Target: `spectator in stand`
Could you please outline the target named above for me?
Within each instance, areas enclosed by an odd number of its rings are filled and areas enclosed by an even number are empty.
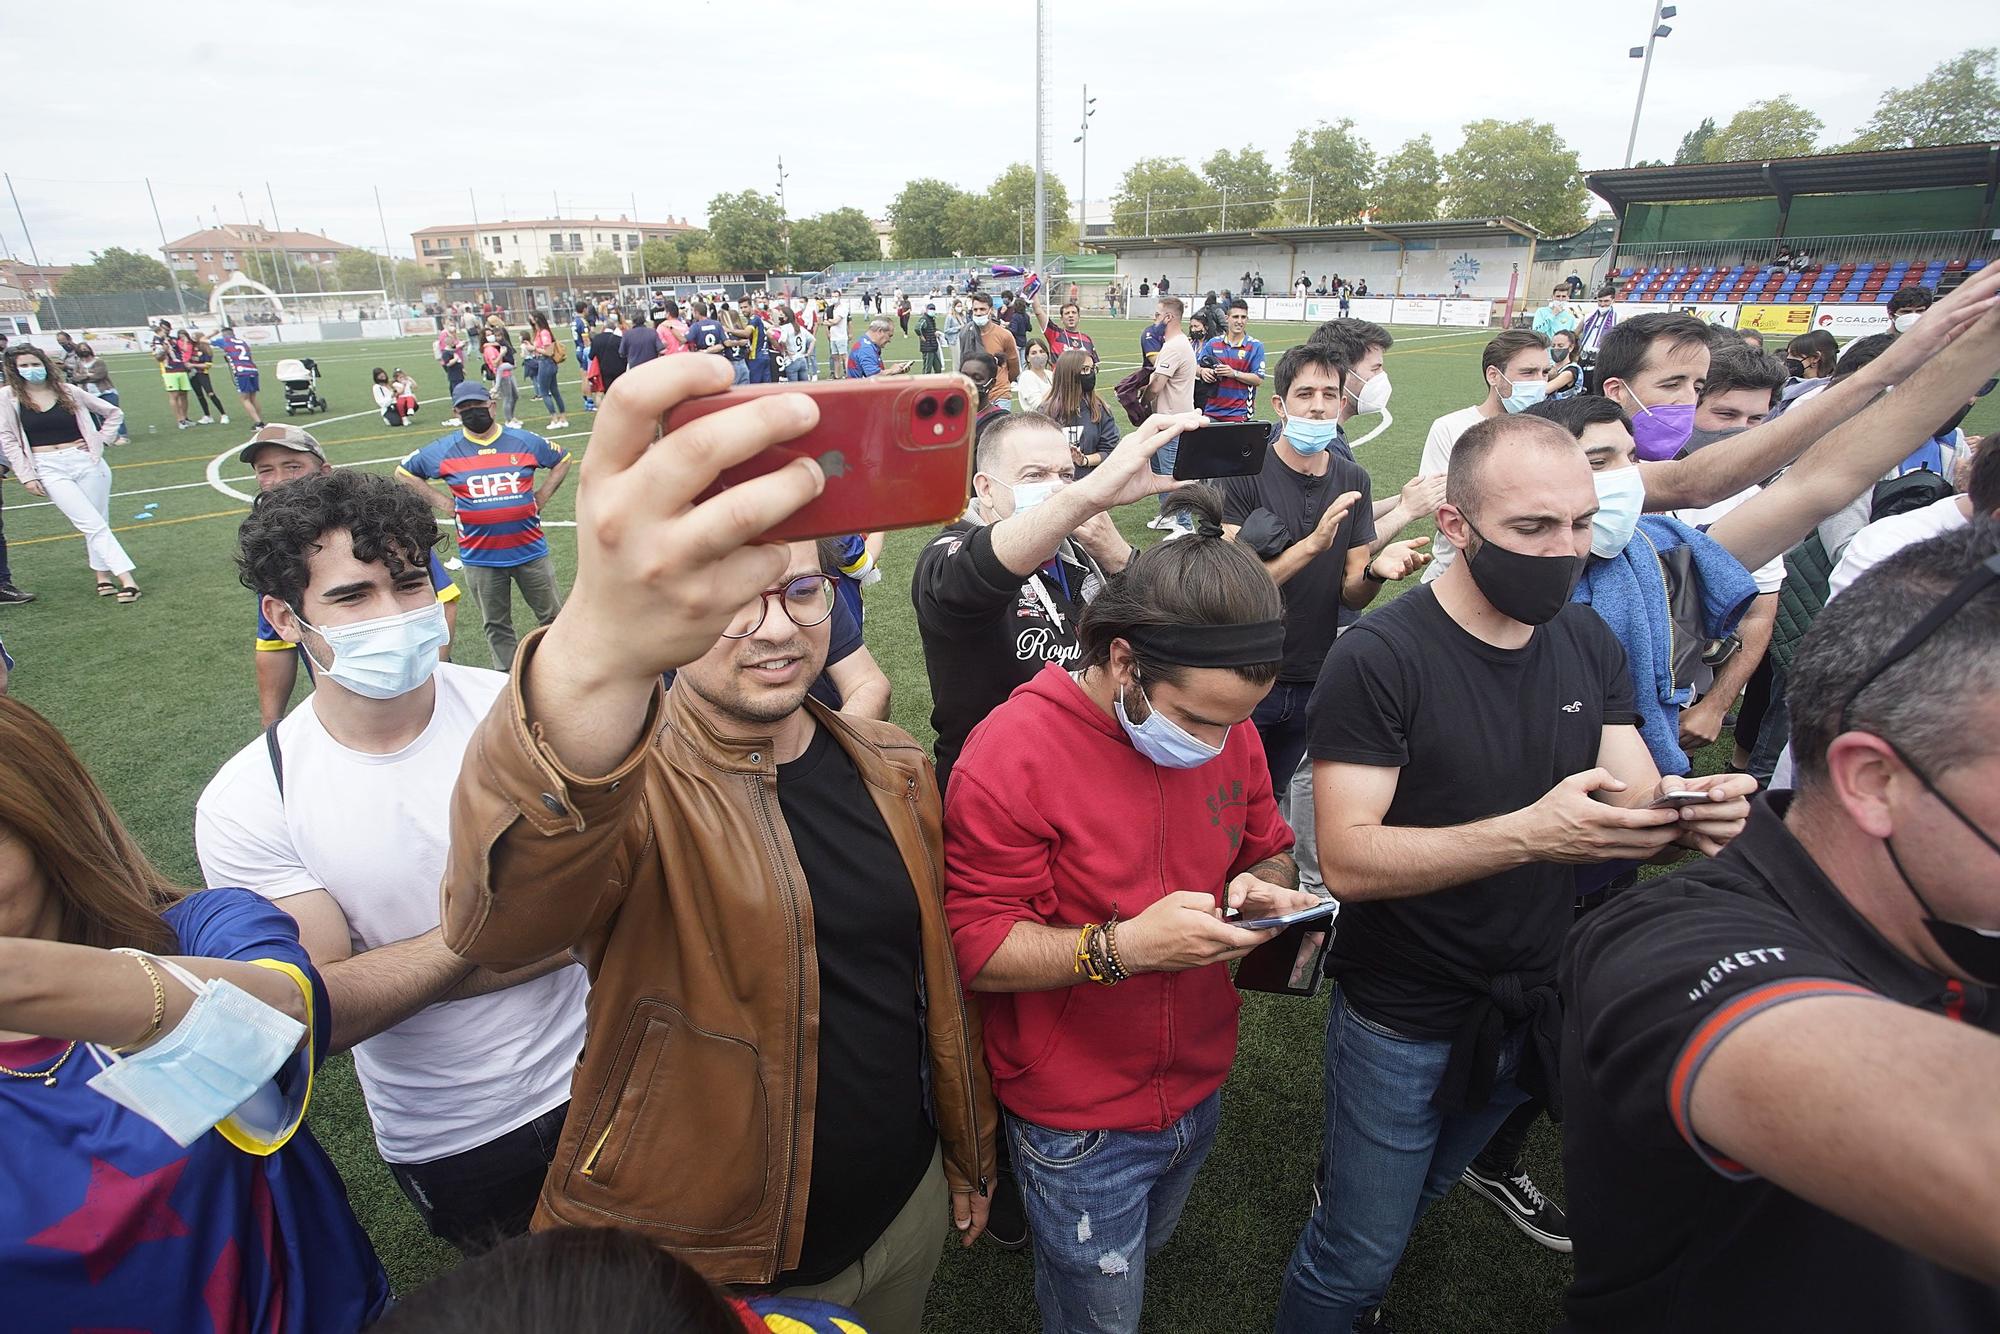
[[[1579,323],[1569,304],[1570,294],[1568,283],[1559,283],[1552,291],[1547,303],[1534,313],[1532,328],[1546,338],[1553,339],[1558,332],[1574,331]]]
[[[615,319],[604,321],[591,336],[588,351],[589,372],[598,379],[602,392],[607,392],[626,369],[622,335]]]
[[[186,429],[195,424],[188,419],[188,396],[189,392],[188,365],[185,345],[181,337],[175,333],[169,321],[163,319],[157,322],[149,353],[160,367],[163,385],[177,429]]]
[[[86,557],[100,598],[115,596],[122,605],[136,602],[142,594],[133,576],[134,563],[112,531],[108,511],[112,475],[102,456],[105,448],[116,441],[124,418],[120,407],[63,381],[42,349],[25,341],[8,347],[0,360],[0,459],[31,494],[51,501],[85,540]]]
[[[970,320],[961,337],[960,359],[975,351],[982,351],[992,357],[998,371],[989,400],[993,405],[1011,407],[1012,385],[1021,373],[1020,347],[1011,331],[996,319],[992,296],[978,291],[972,298]]]
[[[224,325],[212,343],[213,348],[222,354],[233,378],[235,388],[242,406],[247,411],[254,429],[263,427],[264,422],[258,395],[260,388],[259,372],[249,344],[236,334],[233,325]]]
[[[1050,391],[1040,410],[1064,431],[1079,480],[1104,462],[1122,437],[1115,413],[1107,409],[1097,392],[1097,364],[1089,354],[1073,348],[1058,356],[1052,373]]]
[[[1211,387],[1203,411],[1210,419],[1221,421],[1246,421],[1253,413],[1257,388],[1264,382],[1264,344],[1247,334],[1248,302],[1239,296],[1226,304],[1224,332],[1199,345],[1197,377]]]
[[[219,418],[222,424],[229,424],[230,420],[212,383],[211,374],[215,359],[214,351],[205,334],[197,330],[192,333],[188,357],[188,371],[190,384],[196,404],[202,414],[196,424],[211,424],[213,418]]]
[[[1447,475],[1457,440],[1479,422],[1522,411],[1542,401],[1546,395],[1546,380],[1551,368],[1548,337],[1537,331],[1516,328],[1502,331],[1487,343],[1480,358],[1486,393],[1481,402],[1446,414],[1434,420],[1426,439],[1418,471],[1422,475]],[[1426,583],[1435,581],[1453,563],[1457,550],[1446,543],[1422,577]]]
[[[462,428],[411,453],[398,468],[397,477],[418,491],[435,510],[454,517],[468,584],[482,611],[484,632],[496,670],[512,669],[517,641],[513,623],[512,590],[517,585],[539,624],[549,625],[562,607],[562,595],[540,522],[541,510],[561,487],[572,466],[571,454],[537,435],[497,422],[486,389],[476,382],[466,382],[454,393]],[[445,480],[450,495],[438,492],[430,482]],[[539,486],[533,476],[538,468],[548,471]]]
[[[1248,716],[1274,677],[1283,636],[1277,594],[1255,558],[1223,539],[1215,493],[1199,488],[1175,497],[1198,510],[1191,537],[1138,554],[1083,613],[1077,667],[1049,662],[976,728],[954,773],[945,816],[946,904],[962,978],[985,1002],[985,1042],[1034,1236],[1036,1300],[1046,1329],[1137,1334],[1149,1259],[1169,1242],[1217,1131],[1221,1087],[1236,1057],[1238,1003],[1227,964],[1277,935],[1221,921],[1227,908],[1249,919],[1296,911],[1319,902],[1296,888],[1288,831],[1273,802]],[[1098,795],[1090,802],[1044,802],[1040,797],[1080,785]]]
[[[1030,335],[1026,344],[1024,369],[1014,399],[1014,411],[1038,412],[1051,388],[1050,349],[1040,336]]]
[[[529,356],[528,369],[533,387],[551,415],[545,426],[549,429],[560,429],[568,426],[565,407],[558,380],[558,371],[563,350],[544,312],[536,311],[530,314]]]
[[[329,992],[288,917],[240,888],[186,893],[154,868],[60,733],[20,701],[0,702],[0,943],[0,1123],[7,1147],[8,1188],[0,1194],[0,1265],[17,1328],[287,1329],[303,1334],[344,1334],[371,1323],[389,1304],[388,1280],[350,1206],[338,1173],[305,1124],[312,1076],[331,1053]]]

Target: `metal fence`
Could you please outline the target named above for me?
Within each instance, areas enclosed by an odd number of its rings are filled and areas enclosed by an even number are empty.
[[[143,325],[151,318],[175,315],[178,310],[174,292],[168,288],[75,296],[65,295],[39,298],[37,318],[43,329],[86,329],[96,327],[122,327]],[[181,298],[189,312],[206,312],[209,300],[201,294],[182,289]]]
[[[1799,236],[1690,242],[1620,244],[1612,261],[1612,272],[1626,268],[1722,268],[1740,265],[1761,265],[1775,262],[1780,244],[1787,247],[1795,260],[1825,266],[1864,262],[1954,260],[2000,256],[2000,243],[1992,230],[1968,229],[1962,230],[1897,232],[1834,236]]]

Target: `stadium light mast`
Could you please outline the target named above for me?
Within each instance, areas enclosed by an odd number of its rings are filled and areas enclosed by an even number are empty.
[[[37,251],[16,193],[11,180],[11,174],[7,174],[5,180],[30,256],[31,261],[38,270],[42,268]],[[55,295],[55,285],[51,283],[49,289],[50,310],[58,325],[62,323]],[[170,279],[173,282],[173,273],[170,259],[168,259]],[[179,292],[178,282],[174,282],[177,299]],[[162,227],[163,253],[164,259],[164,232]],[[157,205],[155,203],[154,210],[158,221]],[[148,182],[149,200],[151,197],[151,188]]]
[[[1096,99],[1089,97],[1086,83],[1083,87],[1082,117],[1079,133],[1072,142],[1081,146],[1078,247],[1080,251],[1087,238],[1087,140],[1090,119],[1095,113],[1094,107]]]
[[[1047,0],[1036,0],[1035,55],[1036,76],[1035,87],[1035,199],[1036,226],[1034,230],[1034,274],[1043,275],[1046,237],[1046,194],[1045,161],[1047,154],[1047,70],[1049,46],[1049,30]]]
[[[777,186],[780,200],[782,233],[785,259],[785,268],[788,275],[792,270],[788,209],[785,184],[789,177],[783,166],[782,155],[778,156],[777,163]]]
[[[1641,113],[1655,47],[1657,40],[1671,35],[1672,29],[1664,20],[1676,17],[1678,9],[1672,5],[1663,5],[1656,2],[1648,38],[1644,47],[1631,47],[1627,57],[1643,60],[1641,80],[1639,84],[1624,162],[1624,166],[1628,168],[1632,165]]]

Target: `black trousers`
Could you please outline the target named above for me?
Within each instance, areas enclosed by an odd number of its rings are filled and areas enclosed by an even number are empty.
[[[471,1150],[421,1164],[388,1164],[390,1171],[431,1232],[466,1255],[478,1254],[508,1237],[525,1234],[569,1111],[567,1102],[516,1129]]]

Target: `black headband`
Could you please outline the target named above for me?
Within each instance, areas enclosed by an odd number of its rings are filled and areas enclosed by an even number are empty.
[[[1262,666],[1282,659],[1285,631],[1281,619],[1228,625],[1183,625],[1145,624],[1132,626],[1122,636],[1136,649],[1175,666],[1236,668]]]

